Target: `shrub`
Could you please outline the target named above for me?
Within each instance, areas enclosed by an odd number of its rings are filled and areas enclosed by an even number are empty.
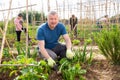
[[[98,32],[95,36],[95,41],[97,44],[103,55],[114,64],[119,64],[120,66],[120,30],[117,28],[112,28],[114,29],[109,30],[111,31],[103,30],[99,33]]]

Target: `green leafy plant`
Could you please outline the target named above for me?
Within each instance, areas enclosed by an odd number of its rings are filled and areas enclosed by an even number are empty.
[[[85,75],[86,71],[86,70],[81,68],[80,64],[78,63],[74,63],[71,61],[65,58],[60,61],[61,67],[60,65],[59,71],[62,72],[63,79],[66,80],[75,80],[73,79],[77,78],[81,80],[85,80],[83,76],[84,73]]]
[[[43,68],[40,66],[41,67],[37,66],[28,66],[30,67],[26,67],[21,70],[20,71],[21,75],[18,76],[14,79],[17,80],[34,80],[32,79],[36,80],[43,79],[43,80],[47,80],[48,78],[48,74],[46,73],[47,74],[43,73]]]
[[[4,48],[3,51],[3,56],[6,57],[11,57],[10,52],[9,54],[9,49],[8,48]]]
[[[93,56],[92,53],[92,49],[88,52],[86,49],[87,45],[85,43],[83,50],[79,48],[79,49],[74,50],[75,55],[74,59],[75,63],[76,61],[82,64],[85,64],[90,65],[92,61],[93,58],[91,57]],[[89,54],[89,55],[88,56],[88,54]]]
[[[116,64],[120,65],[120,32],[119,28],[112,28],[114,29],[109,30],[111,31],[103,30],[99,33],[96,33],[95,36],[95,40],[98,46],[101,51],[102,56],[103,55],[110,61],[114,64]]]
[[[89,45],[90,44],[92,43],[92,39],[90,38],[86,39],[85,40],[85,44]]]
[[[72,41],[73,45],[79,45],[80,41],[80,40],[75,39]]]
[[[4,22],[2,21],[0,21],[0,28],[3,29],[4,29]]]
[[[25,49],[24,51],[25,47],[25,46],[26,45],[21,42],[15,42],[14,47],[16,47],[18,54],[24,54],[25,56]]]
[[[89,66],[91,63],[93,58],[92,57],[92,48],[89,53],[87,52],[86,47],[88,45],[85,44],[83,49],[77,49],[76,51],[76,49],[72,51],[75,53],[75,57],[71,60],[70,60],[66,58],[61,59],[60,62],[61,65],[59,67],[59,73],[62,73],[63,79],[66,80],[75,80],[76,78],[80,80],[85,80],[83,76],[83,74],[87,73],[86,72],[86,69],[82,69],[82,67],[86,68],[84,67],[89,67]]]
[[[25,55],[26,53],[26,49],[25,51],[26,47],[25,49],[25,44],[21,42],[17,42],[16,41],[15,46],[19,55],[22,55],[20,54]],[[27,50],[28,54],[27,52],[27,57],[30,57],[28,58],[32,57],[36,58],[35,57],[37,54],[37,50],[35,48],[33,51],[33,55],[30,50],[31,48],[32,47],[28,46],[28,52]],[[32,55],[31,56],[31,54],[32,54]]]
[[[48,74],[50,70],[50,67],[48,66],[46,61],[42,60],[38,62],[35,61],[31,58],[27,58],[23,55],[18,55],[16,58],[16,60],[11,59],[13,60],[7,62],[5,61],[2,63],[7,65],[8,64],[12,64],[8,66],[4,66],[0,68],[0,72],[4,72],[11,71],[9,73],[9,77],[13,76],[14,75],[15,75],[14,78],[15,76],[14,80],[34,80],[32,79],[37,80],[48,80],[48,76],[50,76]],[[16,65],[16,66],[13,65],[17,64]]]

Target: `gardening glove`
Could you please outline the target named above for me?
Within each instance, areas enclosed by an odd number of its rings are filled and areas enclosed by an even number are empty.
[[[21,30],[21,32],[24,32],[24,30]]]
[[[56,64],[54,60],[52,58],[48,58],[47,61],[48,61],[48,65],[51,67],[54,67],[55,63]]]
[[[74,53],[70,50],[72,49],[68,49],[66,53],[66,57],[69,59],[72,59],[74,57]]]

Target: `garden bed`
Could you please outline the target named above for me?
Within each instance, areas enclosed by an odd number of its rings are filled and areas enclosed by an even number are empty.
[[[116,66],[109,63],[111,62],[108,62],[104,56],[100,54],[97,46],[88,46],[87,48],[87,52],[89,52],[92,47],[93,51],[93,60],[91,66],[86,69],[87,71],[88,72],[84,75],[83,75],[86,80],[120,80],[120,66]],[[57,74],[56,71],[52,71],[51,75],[50,73],[49,76],[49,80],[63,80],[62,75],[63,74]],[[5,80],[5,79],[9,80],[13,80],[15,76],[16,75],[14,75],[10,77],[8,73],[10,71],[5,72],[7,73],[0,73],[1,74],[0,76],[0,80]],[[74,49],[78,49],[78,46],[74,46]],[[76,77],[75,80],[79,80],[80,79]],[[40,60],[38,56],[37,60]],[[82,47],[83,46],[79,47],[82,48]],[[34,48],[37,46],[33,47]]]
[[[84,76],[86,80],[120,80],[120,66],[117,66],[116,64],[116,66],[109,63],[105,58],[105,57],[99,54],[97,55],[95,54],[94,58],[90,67],[87,71],[87,72]],[[50,75],[50,80],[62,80],[62,76],[61,75],[57,75],[55,71]],[[80,79],[76,79],[74,80],[78,80]]]

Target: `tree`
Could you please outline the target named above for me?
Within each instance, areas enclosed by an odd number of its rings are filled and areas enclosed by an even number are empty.
[[[45,22],[46,21],[46,17],[44,13],[42,11],[41,13],[37,11],[28,11],[28,20],[29,24],[33,25],[32,24],[33,21],[41,22]],[[26,11],[21,12],[23,15],[23,19],[26,20]]]

